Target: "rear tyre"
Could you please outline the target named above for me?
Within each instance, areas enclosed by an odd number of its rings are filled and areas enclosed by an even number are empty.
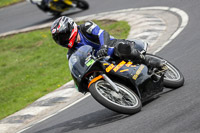
[[[166,60],[158,56],[149,54],[146,54],[146,56],[148,56],[161,60],[167,61],[166,65],[168,68],[168,69],[165,74],[164,77],[164,86],[167,87],[174,89],[178,88],[182,86],[183,86],[184,82],[184,77],[183,75],[178,68],[173,65],[173,64]]]
[[[138,112],[141,110],[142,106],[141,100],[139,98],[134,92],[125,86],[121,84],[115,82],[120,92],[118,93],[114,91],[109,83],[104,80],[99,80],[91,85],[89,88],[91,94],[99,103],[108,108],[114,111],[125,114],[133,114]]]

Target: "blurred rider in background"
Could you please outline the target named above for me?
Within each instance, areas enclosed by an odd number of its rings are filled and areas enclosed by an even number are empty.
[[[60,11],[60,13],[63,12],[65,9],[66,11],[66,8],[74,7],[74,6],[71,1],[72,0],[27,0],[34,4],[36,4],[38,8],[45,12],[47,12],[51,13],[55,15],[57,12],[58,16]],[[62,7],[63,6],[65,7]]]
[[[97,51],[96,54],[97,57],[107,56],[108,55],[114,58],[127,59],[136,60],[149,66],[160,68],[164,65],[160,60],[157,60],[153,58],[147,57],[145,56],[147,48],[147,43],[142,43],[145,45],[141,46],[137,46],[139,45],[133,41],[131,41],[123,39],[116,39],[113,37],[109,35],[109,33],[99,27],[98,25],[91,21],[88,21],[78,26],[71,18],[64,16],[62,16],[55,20],[52,25],[51,28],[52,37],[56,43],[64,47],[69,49],[67,54],[68,60],[72,54],[79,48],[82,46],[86,45],[90,45],[91,46]]]

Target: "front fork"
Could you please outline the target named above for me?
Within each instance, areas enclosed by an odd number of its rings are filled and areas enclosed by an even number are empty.
[[[113,81],[105,74],[101,74],[103,75],[100,75],[92,79],[89,84],[88,87],[89,88],[91,84],[101,79],[102,78],[106,81],[111,85],[112,89],[118,93],[119,91],[118,87],[117,87]]]
[[[105,74],[102,74],[103,78],[111,85],[112,89],[116,91],[118,94],[119,90],[118,88],[113,81]]]

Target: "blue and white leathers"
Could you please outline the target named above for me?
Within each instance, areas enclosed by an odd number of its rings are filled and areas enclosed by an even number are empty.
[[[109,35],[105,30],[100,29],[100,27],[93,22],[91,21],[87,21],[87,22],[79,26],[78,27],[78,32],[80,36],[81,41],[75,45],[74,45],[73,49],[69,49],[68,56],[70,56],[73,52],[75,50],[81,47],[81,46],[88,45],[92,46],[97,52],[101,47],[103,45],[108,45],[110,44],[110,40],[115,39]],[[112,56],[114,52],[114,47],[109,47],[108,51],[108,55]]]
[[[86,45],[90,45],[91,46],[97,51],[104,45],[107,45],[108,49],[108,55],[112,56],[112,57],[116,56],[122,58],[140,58],[141,53],[142,54],[145,54],[147,49],[147,43],[141,43],[141,42],[136,40],[132,41],[130,41],[123,39],[116,39],[109,35],[109,33],[104,30],[100,29],[100,27],[93,22],[91,21],[87,21],[87,22],[78,26],[78,33],[80,36],[80,42],[75,44],[68,52],[68,59],[74,51],[75,51],[82,46]]]

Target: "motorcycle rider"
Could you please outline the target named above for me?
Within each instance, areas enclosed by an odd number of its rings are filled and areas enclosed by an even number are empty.
[[[113,37],[109,35],[109,33],[99,27],[98,25],[91,21],[88,21],[78,26],[73,20],[74,19],[64,16],[62,16],[55,20],[51,26],[51,30],[52,36],[55,42],[60,45],[69,49],[67,55],[68,60],[72,54],[79,48],[84,45],[89,45],[91,46],[97,51],[96,56],[99,57],[109,55],[114,58],[116,58],[138,60],[147,65],[147,66],[151,66],[159,68],[161,68],[164,64],[159,60],[145,56],[146,50],[147,48],[147,43],[144,43],[146,46],[137,46],[138,44],[133,41],[131,41],[123,39],[116,39]],[[143,48],[143,50],[139,50],[138,47]]]

